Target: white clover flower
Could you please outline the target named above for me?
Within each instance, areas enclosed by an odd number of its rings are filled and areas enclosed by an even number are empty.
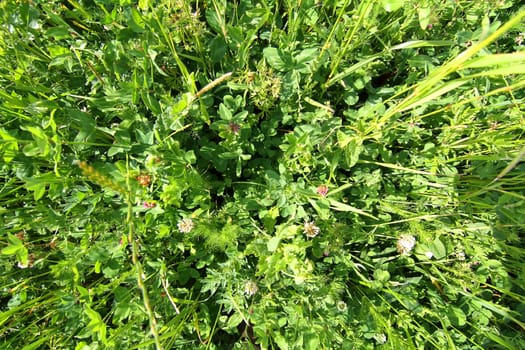
[[[398,239],[397,244],[397,250],[399,254],[406,255],[410,253],[414,247],[416,242],[416,240],[414,236],[406,234],[402,234]]]
[[[522,32],[518,34],[515,39],[515,43],[520,46],[521,46],[524,41],[525,37],[525,33]]]
[[[252,296],[256,294],[258,292],[258,288],[256,283],[250,280],[251,281],[247,281],[244,286],[244,291],[248,296]]]
[[[374,335],[374,338],[378,344],[385,344],[387,341],[387,336],[383,333],[379,333]]]
[[[337,302],[336,306],[338,310],[338,311],[343,312],[345,312],[347,309],[347,304],[343,301],[341,300]]]
[[[320,228],[317,226],[316,226],[314,222],[305,222],[304,225],[303,232],[305,233],[307,237],[312,238],[316,236],[320,233]]]
[[[21,262],[18,262],[17,265],[17,267],[21,269],[25,269],[29,267],[29,264],[25,264]]]
[[[461,261],[465,261],[466,259],[465,252],[461,250],[457,251],[456,250],[455,254],[454,254],[457,259],[457,260]]]
[[[187,218],[180,220],[177,224],[177,225],[179,232],[184,233],[189,233],[193,229],[194,225],[193,221],[191,219]]]

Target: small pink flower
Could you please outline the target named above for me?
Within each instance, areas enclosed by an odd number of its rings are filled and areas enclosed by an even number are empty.
[[[237,124],[233,122],[230,122],[228,126],[230,130],[233,134],[238,134],[240,129],[240,126]]]
[[[152,201],[144,201],[143,203],[143,207],[147,209],[150,209],[156,207],[156,202]]]
[[[316,191],[320,196],[325,197],[327,195],[328,191],[328,186],[324,185],[319,185],[321,186],[318,186]]]

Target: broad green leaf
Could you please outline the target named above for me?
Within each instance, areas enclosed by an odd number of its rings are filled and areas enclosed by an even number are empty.
[[[26,145],[23,149],[25,155],[30,156],[36,156],[38,155],[44,157],[48,155],[51,149],[50,142],[49,144],[48,138],[44,131],[40,127],[28,126],[22,126],[21,129],[29,131],[32,135],[35,141]]]
[[[13,245],[9,245],[1,250],[2,255],[15,255],[17,254],[19,250],[23,248],[23,246]]]
[[[374,271],[374,279],[381,282],[388,282],[390,279],[390,274],[389,272],[385,270],[378,269]]]
[[[288,71],[292,69],[294,65],[293,60],[291,54],[285,52],[279,49],[271,47],[268,47],[263,50],[264,57],[270,66],[275,69],[282,72]]]
[[[385,11],[390,12],[396,11],[404,6],[404,0],[382,0],[382,5],[385,10]]]
[[[316,59],[316,58],[318,54],[318,49],[316,48],[310,48],[302,50],[298,55],[297,54],[294,58],[294,59],[297,64],[301,64],[308,63]]]
[[[448,313],[448,317],[454,326],[460,327],[465,325],[466,323],[466,316],[462,309],[459,308],[454,306],[449,306]]]
[[[88,323],[87,328],[93,332],[98,334],[99,338],[103,343],[107,343],[106,336],[106,326],[99,313],[92,309],[91,309],[89,305],[85,305],[84,311],[86,313],[90,320],[89,325]]]
[[[69,49],[61,46],[56,45],[52,45],[47,48],[51,57],[54,58],[58,56],[68,55],[72,52]]]
[[[146,106],[154,115],[158,115],[162,112],[161,107],[158,101],[155,97],[150,94],[146,92],[142,92],[141,95],[143,101]]]
[[[290,239],[294,237],[296,235],[298,227],[297,225],[284,224],[277,226],[276,235],[281,239]],[[278,209],[276,206],[275,209],[277,209],[276,213],[278,213]]]
[[[17,139],[9,134],[4,128],[0,128],[0,136],[2,140],[0,146],[0,151],[2,155],[3,159],[5,163],[10,163],[18,152],[18,146]]]
[[[45,193],[46,187],[49,183],[62,182],[63,180],[58,178],[54,173],[47,173],[45,174],[39,175],[29,178],[24,179],[25,183],[24,185],[27,190],[34,192],[34,196],[35,202],[42,198]]]
[[[352,168],[358,161],[363,148],[361,139],[354,135],[348,135],[338,129],[337,134],[338,146],[343,149],[346,161],[345,168]]]
[[[288,342],[287,341],[279,332],[275,332],[274,335],[274,340],[277,345],[278,345],[279,349],[284,350],[288,350],[289,348]]]
[[[232,315],[229,318],[227,322],[227,327],[231,329],[233,329],[237,327],[243,320],[242,316],[238,313],[237,312]]]
[[[128,22],[128,24],[133,31],[139,33],[141,33],[145,31],[145,26],[144,21],[141,15],[137,9],[133,8],[131,10],[131,16]]]
[[[280,237],[272,237],[267,243],[267,248],[269,252],[275,252],[278,246],[281,239]]]
[[[139,0],[138,5],[141,10],[147,10],[149,7],[150,5],[150,1],[152,0]]]
[[[7,237],[8,241],[10,245],[17,246],[23,246],[23,241],[21,240],[17,237],[16,236],[9,233],[8,232]]]
[[[446,248],[445,246],[439,238],[436,238],[432,243],[429,248],[433,255],[436,259],[442,259],[446,257]]]
[[[418,16],[419,22],[421,29],[426,30],[430,22],[431,8],[429,7],[423,6],[419,6],[417,9]]]
[[[314,200],[311,198],[307,199],[315,210],[316,210],[317,214],[321,220],[328,220],[330,216],[330,208],[329,203],[326,199],[320,200]]]
[[[226,36],[226,32],[224,20],[221,15],[220,15],[215,11],[211,9],[207,9],[205,15],[206,19],[211,28],[217,33]]]
[[[230,121],[231,120],[233,116],[231,111],[225,104],[221,103],[219,106],[219,114],[222,120]]]
[[[320,341],[319,336],[317,333],[311,332],[306,332],[304,335],[304,349],[307,350],[316,350],[320,349]]]

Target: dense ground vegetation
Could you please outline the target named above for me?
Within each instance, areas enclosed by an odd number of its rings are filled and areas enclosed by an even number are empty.
[[[525,349],[525,163],[525,9],[512,0],[328,0],[237,0],[8,0],[0,2],[0,343],[1,349]]]

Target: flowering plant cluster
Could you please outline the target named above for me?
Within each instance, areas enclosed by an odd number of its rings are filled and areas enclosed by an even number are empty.
[[[523,231],[525,225],[524,146],[525,84],[524,10],[519,1],[364,0],[352,1],[83,0],[4,0],[0,2],[0,320],[0,349],[459,349],[525,349],[525,277]]]

